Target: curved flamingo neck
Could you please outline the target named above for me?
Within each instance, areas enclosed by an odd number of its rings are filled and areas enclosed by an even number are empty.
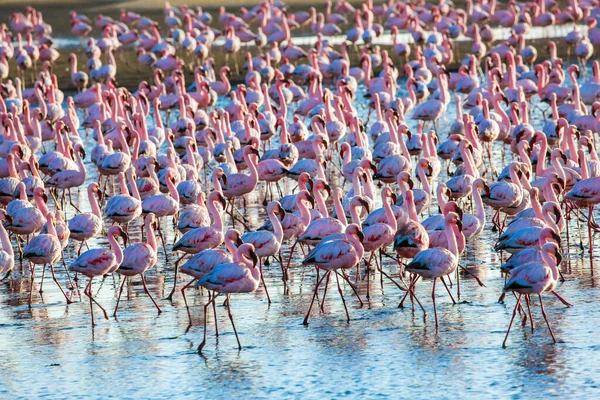
[[[157,244],[155,235],[153,227],[151,222],[149,218],[147,218],[145,222],[145,227],[147,238],[147,242],[150,247],[155,251],[153,252],[157,252]]]
[[[336,194],[334,197],[334,206],[336,213],[337,219],[341,221],[344,226],[348,226],[348,223],[345,212],[342,205],[340,197]]]
[[[175,186],[169,177],[167,177],[166,182],[169,193],[172,198],[178,203],[179,203],[180,197],[178,192]]]
[[[88,198],[91,206],[92,212],[95,215],[99,218],[102,219],[102,214],[96,197],[94,191],[92,186],[88,187]]]
[[[213,228],[221,232],[223,231],[223,225],[222,221],[221,212],[217,209],[216,204],[216,200],[212,199],[214,200],[208,202],[207,206],[209,213],[213,219]]]
[[[329,213],[327,208],[322,194],[320,190],[316,189],[315,191],[314,189],[314,197],[318,207],[319,211],[322,215],[325,218],[329,217]]]
[[[300,194],[298,194],[296,200],[297,207],[300,213],[302,223],[305,228],[310,224],[311,220],[311,215],[310,211],[302,199],[301,200]]]
[[[387,224],[391,227],[394,232],[397,230],[397,220],[393,211],[390,203],[388,199],[387,198],[383,198],[383,206],[387,221]]]
[[[346,237],[348,241],[352,244],[357,254],[358,261],[362,260],[362,259],[364,255],[364,249],[363,245],[359,239],[353,235],[347,234],[346,233]]]
[[[108,235],[108,241],[112,250],[114,253],[116,257],[116,261],[119,266],[122,262],[124,257],[122,248],[120,246],[115,237],[114,233]]]
[[[451,224],[447,221],[445,221],[445,231],[447,239],[448,246],[448,250],[458,258],[459,254],[457,240],[456,236],[454,232],[453,225]]]
[[[283,229],[281,223],[281,222],[278,217],[273,213],[275,212],[271,212],[267,215],[273,227],[274,233],[274,235],[278,243],[282,243],[284,232],[283,234]]]

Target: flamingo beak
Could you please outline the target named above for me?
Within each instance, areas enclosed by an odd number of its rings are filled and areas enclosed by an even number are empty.
[[[409,189],[412,190],[414,186],[414,183],[412,179],[410,177],[407,182],[409,186]]]
[[[250,250],[250,252],[249,254],[253,262],[253,267],[256,267],[256,265],[259,261],[259,259],[257,255],[254,250]]]
[[[393,203],[394,205],[397,201],[397,195],[395,193],[391,193],[390,197],[391,197]]]
[[[285,218],[286,212],[281,206],[282,205],[278,205],[278,212],[280,216],[280,220],[283,220]]]
[[[127,241],[128,243],[129,238],[128,234],[120,228],[119,229],[119,234],[123,239],[125,248],[127,245]]]
[[[324,186],[324,188],[330,197],[331,194],[331,188],[329,184],[325,183]]]
[[[457,220],[456,223],[457,226],[460,232],[462,232],[463,226],[463,224],[461,220]]]
[[[219,194],[218,199],[224,209],[226,208],[227,203],[225,197],[223,195]]]
[[[361,242],[363,242],[365,238],[364,234],[361,230],[357,230],[357,236]]]
[[[367,213],[371,212],[370,211],[369,203],[365,200],[364,199],[360,199],[359,201],[361,205],[365,208]]]
[[[311,207],[314,208],[315,204],[315,200],[314,197],[309,194],[307,196],[307,200],[311,203]]]

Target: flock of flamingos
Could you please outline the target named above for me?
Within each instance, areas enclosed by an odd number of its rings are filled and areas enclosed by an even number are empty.
[[[390,0],[381,5],[326,1],[323,14],[315,9],[291,13],[282,2],[270,0],[232,14],[224,9],[214,17],[200,8],[164,6],[164,22],[123,10],[118,20],[100,14],[93,20],[74,11],[69,14],[73,34],[81,39],[81,56],[69,55],[72,86],[60,89],[52,67],[59,57],[68,57],[53,46],[52,28],[32,6],[13,14],[0,31],[0,204],[0,271],[8,278],[30,276],[29,304],[34,296],[34,280],[43,279],[47,268],[69,304],[82,274],[90,279],[82,292],[89,298],[92,326],[95,306],[110,318],[91,293],[94,278],[117,277],[116,316],[124,285],[136,275],[160,314],[161,308],[146,286],[145,273],[156,265],[161,251],[175,272],[171,299],[178,287],[184,299],[192,284],[205,288],[203,350],[210,305],[223,297],[240,348],[231,308],[231,294],[262,290],[271,302],[262,269],[279,267],[284,287],[288,285],[290,268],[315,270],[315,288],[303,323],[307,325],[315,300],[322,311],[329,284],[336,286],[350,322],[344,292],[351,290],[363,305],[358,281],[379,277],[398,289],[402,302],[427,310],[415,293],[420,280],[433,280],[431,298],[437,331],[436,288],[446,292],[453,303],[462,275],[473,274],[459,264],[468,242],[497,234],[494,250],[510,256],[501,267],[506,277],[500,300],[514,296],[516,303],[503,347],[517,314],[524,328],[533,322],[530,302],[535,295],[553,341],[557,342],[545,312],[542,296],[548,293],[570,307],[557,291],[562,255],[578,229],[579,245],[593,256],[593,234],[600,230],[592,212],[600,198],[600,162],[595,145],[600,126],[600,64],[591,58],[600,44],[600,9],[596,0],[572,0],[562,9],[552,0],[523,3],[512,0],[502,6],[494,0],[467,0],[464,11],[446,0],[431,4]],[[153,71],[153,82],[142,81],[134,92],[117,85],[123,51],[136,51],[139,63]],[[532,27],[542,27],[548,34],[561,23],[574,27],[568,35],[547,43],[550,56],[542,61],[526,37]],[[250,203],[265,207],[264,225],[254,230],[246,216]],[[85,184],[92,212],[81,212],[71,198]],[[315,45],[307,50],[292,42],[305,34],[316,35]],[[228,77],[232,69],[245,72],[245,82],[232,87]],[[456,38],[472,37],[471,50],[460,56]],[[395,43],[387,51],[374,43],[389,31]],[[105,235],[109,247],[89,249],[87,240]],[[165,226],[178,232],[174,243],[165,240]],[[129,243],[129,233],[140,228],[142,241]],[[496,38],[497,27],[511,28],[510,37]],[[557,47],[569,47],[568,61],[557,57]],[[78,255],[75,260],[61,260],[67,246]],[[543,110],[544,119],[530,120],[533,110]],[[192,278],[184,287],[179,286],[179,273]],[[409,31],[411,43],[401,43],[399,34]],[[194,85],[186,86],[187,71],[193,71]],[[331,36],[345,38],[340,45],[330,45]],[[461,66],[456,73],[444,68],[454,62]],[[227,61],[220,69],[214,59],[219,55]],[[450,109],[456,109],[456,121],[447,117]],[[360,63],[352,66],[350,54]]]

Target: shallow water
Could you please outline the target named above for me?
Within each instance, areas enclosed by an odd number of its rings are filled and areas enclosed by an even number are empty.
[[[425,321],[421,309],[397,308],[403,294],[386,279],[382,288],[379,274],[370,276],[370,301],[366,299],[367,280],[358,279],[359,293],[366,304],[362,308],[347,283],[342,286],[352,321],[347,324],[344,309],[333,280],[329,287],[323,313],[314,307],[309,326],[301,325],[315,286],[315,269],[300,267],[298,251],[292,265],[288,293],[284,292],[279,264],[275,263],[265,269],[272,305],[268,305],[263,289],[251,294],[233,295],[230,302],[243,349],[239,352],[222,300],[217,302],[218,339],[213,314],[209,313],[208,342],[201,356],[195,351],[202,338],[202,306],[206,297],[197,289],[189,289],[188,295],[195,326],[186,334],[187,314],[179,292],[172,302],[165,300],[173,284],[173,255],[167,264],[161,251],[159,264],[147,273],[150,290],[162,308],[160,316],[144,292],[139,277],[134,278],[123,294],[118,319],[103,320],[98,308],[94,309],[98,325],[92,330],[87,299],[81,301],[77,289],[70,292],[76,302],[68,306],[47,272],[42,295],[38,294],[41,272],[38,266],[32,310],[27,305],[29,278],[18,271],[15,278],[0,285],[0,351],[2,358],[0,393],[3,397],[112,397],[160,398],[189,396],[195,398],[272,397],[338,398],[343,397],[385,397],[445,398],[460,393],[465,397],[516,397],[536,395],[560,397],[590,397],[597,392],[600,378],[599,311],[596,303],[600,293],[587,253],[579,252],[577,236],[571,238],[570,253],[565,254],[562,271],[567,279],[556,290],[576,306],[568,308],[549,296],[544,304],[559,343],[553,345],[536,302],[533,310],[536,327],[535,333],[515,323],[506,350],[501,345],[515,302],[509,295],[505,305],[497,303],[505,279],[499,275],[500,255],[492,251],[494,235],[491,231],[490,214],[484,234],[470,243],[461,263],[481,278],[487,287],[480,287],[468,274],[461,275],[459,304],[454,306],[441,284],[437,289],[439,332],[434,329],[430,282],[420,282],[415,290],[427,312]],[[94,297],[113,315],[118,277],[93,284]],[[255,228],[264,221],[264,208],[260,203],[264,189],[260,184],[246,211]],[[83,189],[74,198],[83,212],[90,209]],[[162,221],[168,244],[173,244],[172,222]],[[385,270],[397,277],[397,263],[384,258]],[[533,115],[534,127],[542,125],[541,113],[536,110]],[[446,125],[455,119],[454,105],[449,106]],[[57,278],[66,286],[66,275],[57,265]],[[107,246],[105,239],[98,239],[89,246]],[[88,161],[89,182],[97,178]],[[133,240],[139,240],[139,229],[131,226]],[[497,167],[501,164],[498,146],[494,151]],[[67,252],[67,266],[75,250],[70,246]],[[85,140],[88,148],[94,146],[91,136]],[[349,272],[351,281],[356,281],[355,271]],[[576,232],[576,223],[572,220],[571,233]],[[361,116],[366,117],[366,109],[360,109]],[[85,278],[79,282],[82,288],[87,282]],[[286,261],[289,245],[283,251]]]

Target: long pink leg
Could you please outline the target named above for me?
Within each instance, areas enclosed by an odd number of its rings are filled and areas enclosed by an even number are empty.
[[[146,283],[145,275],[143,273],[141,276],[144,290],[147,295],[149,296],[157,310],[159,315],[162,311],[159,306],[154,299],[148,289]]]
[[[52,263],[50,266],[52,278],[62,293],[66,300],[67,304],[71,304],[72,302],[62,288],[56,277],[54,271]]]
[[[95,325],[94,316],[92,299],[91,290],[91,286],[93,278],[91,278],[87,286],[85,287],[84,292],[85,295],[88,296],[90,305],[91,321],[91,323],[92,329]]]
[[[538,294],[540,302],[540,306],[541,308],[542,314],[545,320],[552,338],[554,343],[556,343],[557,342],[547,317],[543,303],[542,297],[541,294]]]
[[[189,283],[184,286],[181,290],[182,295],[188,316],[189,322],[188,326],[185,332],[186,333],[191,329],[192,325],[192,319],[190,310],[185,293],[186,289],[193,284],[196,280],[196,278],[193,278]]]
[[[322,300],[320,306],[321,312],[324,312],[324,304],[326,297],[330,277],[329,273],[325,282],[325,286]]]
[[[350,318],[346,303],[345,299],[343,295],[343,292],[340,285],[339,280],[338,274],[337,273],[335,274],[337,286],[338,287],[338,291],[342,299],[343,304],[347,318],[347,322],[350,322]]]
[[[521,303],[520,303],[522,295],[520,293],[517,299],[517,302],[513,311],[513,313],[507,332],[505,338],[503,342],[502,347],[505,348],[507,347],[506,344],[511,328],[517,313],[517,310]]]
[[[113,314],[113,318],[114,316],[116,318],[120,300],[127,277],[126,276],[122,276],[123,281],[121,283],[117,300],[115,309]]]
[[[237,330],[234,323],[233,317],[231,311],[230,301],[229,300],[228,302],[228,308],[227,306],[228,311],[228,315],[230,320],[232,324],[233,329],[235,334],[238,345],[239,350],[243,349],[242,348],[238,335]],[[227,294],[227,295],[228,301],[230,297],[230,294]]]
[[[436,331],[437,331],[439,326],[438,321],[436,305],[435,296],[435,290],[437,278],[434,278],[432,288],[432,296],[431,294],[432,299],[434,312],[435,322]]]
[[[203,308],[204,308],[204,325],[203,340],[197,349],[198,353],[201,353],[203,348],[204,347],[206,343],[207,331],[207,317],[208,307],[210,306],[211,302],[214,302],[217,296],[215,296],[205,304]]]
[[[308,311],[303,322],[304,325],[308,325],[308,320],[318,291],[318,289],[324,278],[329,275],[330,271],[327,271],[318,281],[315,287],[315,289]]]

